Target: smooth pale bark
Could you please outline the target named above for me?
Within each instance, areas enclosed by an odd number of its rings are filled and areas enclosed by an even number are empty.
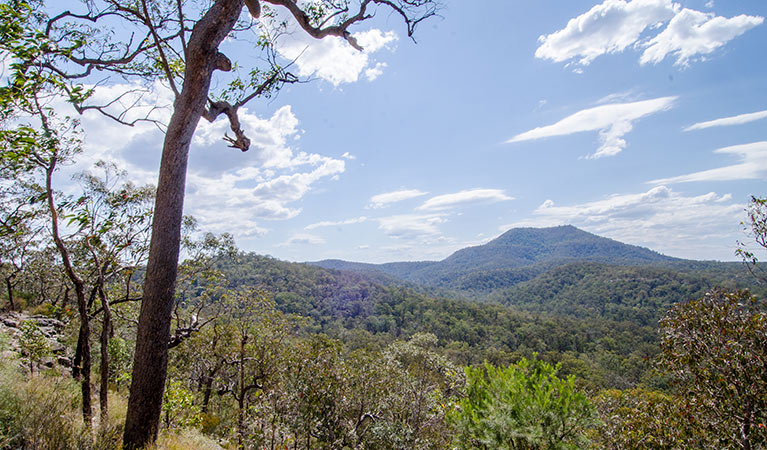
[[[131,387],[123,441],[124,448],[132,450],[144,447],[156,440],[160,421],[164,386],[167,374],[168,346],[176,280],[188,154],[193,134],[205,108],[213,70],[231,70],[231,62],[217,50],[222,41],[231,31],[243,7],[243,0],[217,0],[194,27],[186,48],[186,63],[183,88],[176,100],[164,142],[154,212],[150,249],[139,321]]]

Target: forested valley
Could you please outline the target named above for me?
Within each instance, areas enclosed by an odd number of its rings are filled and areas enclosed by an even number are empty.
[[[510,229],[494,240],[455,252],[444,260],[371,264],[334,260],[294,263],[238,248],[231,233],[211,233],[194,217],[184,215],[188,156],[199,121],[225,120],[228,131],[218,130],[227,146],[245,152],[252,146],[242,121],[249,101],[270,99],[282,86],[302,84],[312,77],[275,49],[274,39],[295,24],[295,33],[364,51],[352,28],[380,14],[400,23],[411,38],[418,24],[438,16],[445,5],[435,0],[359,0],[83,1],[75,11],[41,0],[0,1],[0,273],[3,279],[0,303],[0,449],[517,449],[767,449],[767,277],[755,249],[767,250],[767,200],[756,192],[738,221],[750,236],[747,244],[732,243],[739,262],[683,260],[588,233],[573,226]],[[139,184],[116,163],[87,153],[80,119],[90,113],[126,128],[151,122],[164,136],[157,186]],[[633,128],[629,119],[594,130],[626,146],[616,131]],[[233,61],[219,49],[235,55],[244,41],[259,55]],[[145,103],[152,88],[167,93],[166,105]],[[372,65],[365,74],[371,82],[387,64]],[[329,163],[330,158],[300,153],[295,158]],[[69,176],[68,169],[85,159],[88,169]],[[116,78],[131,89],[110,91]],[[481,190],[497,199],[510,197],[496,190]],[[667,110],[673,98],[661,98]]]
[[[723,263],[645,258],[649,251],[601,238],[571,227],[514,230],[485,245],[456,253],[473,261],[463,267],[434,268],[455,263],[455,255],[441,262],[415,264],[435,270],[434,282],[405,280],[378,267],[338,262],[292,263],[238,250],[230,236],[203,232],[191,216],[184,221],[184,259],[179,268],[171,337],[169,371],[162,408],[161,448],[743,448],[743,417],[752,422],[746,441],[755,449],[765,443],[765,315],[759,265],[744,250],[744,263]],[[142,293],[151,189],[132,185],[116,168],[103,164],[96,173],[80,175],[83,195],[64,204],[69,225],[61,242],[71,255],[71,269],[82,277],[89,334],[85,337],[72,282],[46,229],[51,210],[13,207],[3,209],[5,228],[3,271],[6,287],[2,330],[4,356],[0,402],[3,448],[108,448],[119,446],[131,374],[137,318]],[[764,226],[765,202],[755,197],[750,210],[754,234]],[[531,247],[556,256],[520,263],[513,257]],[[489,267],[476,264],[490,248],[495,260]],[[91,346],[90,376],[84,376],[85,348]],[[83,381],[93,389],[91,402],[83,402]],[[100,411],[84,422],[84,404]],[[733,412],[749,407],[750,417]]]

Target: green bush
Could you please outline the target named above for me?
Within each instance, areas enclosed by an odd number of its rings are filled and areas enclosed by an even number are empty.
[[[576,391],[573,376],[563,379],[556,376],[556,368],[542,361],[524,359],[506,368],[499,368],[487,363],[483,366],[466,368],[467,382],[466,395],[448,415],[458,434],[456,446],[463,449],[524,449],[528,450],[579,449],[585,446],[585,431],[595,420],[594,409],[585,395]]]

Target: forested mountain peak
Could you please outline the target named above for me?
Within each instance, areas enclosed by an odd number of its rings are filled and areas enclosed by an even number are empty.
[[[328,260],[311,263],[325,268],[371,273],[382,272],[401,279],[434,286],[455,287],[456,281],[482,272],[493,271],[514,283],[528,279],[552,267],[579,261],[619,265],[641,265],[680,261],[643,247],[626,244],[590,233],[570,225],[545,228],[513,228],[487,243],[459,250],[443,260],[432,262],[399,262],[383,264],[369,264],[348,262],[337,260]]]
[[[517,267],[550,261],[567,260],[576,260],[595,261],[616,264],[638,264],[671,261],[675,259],[645,248],[623,243],[587,232],[570,225],[545,228],[514,228],[507,231],[497,238],[483,245],[463,249],[456,252],[441,262],[448,264],[477,265],[492,268],[504,268]]]

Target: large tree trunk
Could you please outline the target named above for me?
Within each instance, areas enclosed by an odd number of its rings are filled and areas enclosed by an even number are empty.
[[[160,421],[163,392],[167,373],[168,347],[178,261],[186,173],[189,147],[195,130],[204,110],[210,85],[212,72],[217,69],[229,70],[231,65],[228,59],[216,49],[232,29],[242,9],[243,0],[217,0],[193,29],[187,46],[183,88],[174,105],[174,109],[164,141],[152,227],[152,234],[137,335],[131,386],[123,442],[124,449],[139,449],[156,440]]]

